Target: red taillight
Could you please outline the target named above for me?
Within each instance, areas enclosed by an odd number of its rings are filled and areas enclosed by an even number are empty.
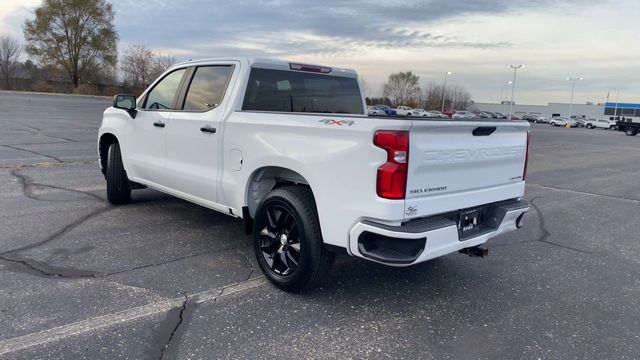
[[[523,181],[526,180],[528,169],[529,151],[530,145],[530,141],[531,135],[530,130],[527,130],[527,141],[526,146],[525,161],[523,175]]]
[[[377,175],[377,193],[379,197],[390,199],[405,199],[408,166],[409,138],[409,131],[400,131],[380,130],[375,133],[373,141],[376,146],[387,150],[387,162],[378,168]]]

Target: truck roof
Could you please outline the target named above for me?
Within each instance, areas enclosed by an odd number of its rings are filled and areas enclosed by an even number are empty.
[[[332,72],[325,74],[328,75],[351,77],[357,77],[356,71],[352,69],[329,66],[314,64],[309,64],[305,62],[290,61],[279,59],[251,57],[236,57],[231,56],[227,57],[215,57],[189,60],[177,64],[174,66],[179,66],[189,64],[204,64],[216,61],[239,61],[242,63],[247,63],[250,67],[254,67],[278,70],[284,70],[288,71],[292,70],[290,66],[292,64],[300,64],[324,68],[330,68]]]

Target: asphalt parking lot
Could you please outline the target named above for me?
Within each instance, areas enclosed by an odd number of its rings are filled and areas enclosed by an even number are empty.
[[[249,237],[244,235],[242,222],[152,190],[135,191],[133,204],[116,208],[106,203],[105,182],[96,165],[96,136],[102,112],[110,100],[101,98],[0,93],[0,358],[50,359],[55,358],[122,359],[323,358],[428,359],[457,358],[604,358],[629,359],[640,358],[640,138],[613,131],[554,128],[547,125],[533,125],[529,178],[526,198],[533,204],[522,231],[501,236],[489,242],[490,256],[482,259],[453,254],[412,268],[396,269],[340,256],[325,288],[297,295],[281,292],[266,282],[255,265]]]

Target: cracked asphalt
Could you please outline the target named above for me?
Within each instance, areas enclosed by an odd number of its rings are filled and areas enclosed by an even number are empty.
[[[532,149],[526,198],[533,204],[522,231],[501,236],[489,242],[490,256],[480,259],[454,254],[407,269],[394,269],[340,255],[325,288],[301,294],[288,294],[271,287],[256,268],[249,237],[245,235],[240,221],[151,190],[135,190],[132,204],[116,208],[106,202],[105,183],[96,163],[96,135],[102,112],[110,103],[106,98],[0,93],[0,359],[110,359],[369,358],[373,359],[512,358],[593,358],[640,359],[640,138],[603,130],[568,129],[537,125],[532,126]]]

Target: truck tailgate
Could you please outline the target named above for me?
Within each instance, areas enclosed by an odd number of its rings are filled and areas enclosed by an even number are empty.
[[[526,155],[528,123],[524,122],[452,121],[413,121],[410,136],[409,161],[406,196],[405,217],[410,218],[430,215],[447,211],[452,211],[521,196],[524,191],[524,183],[523,174]]]

